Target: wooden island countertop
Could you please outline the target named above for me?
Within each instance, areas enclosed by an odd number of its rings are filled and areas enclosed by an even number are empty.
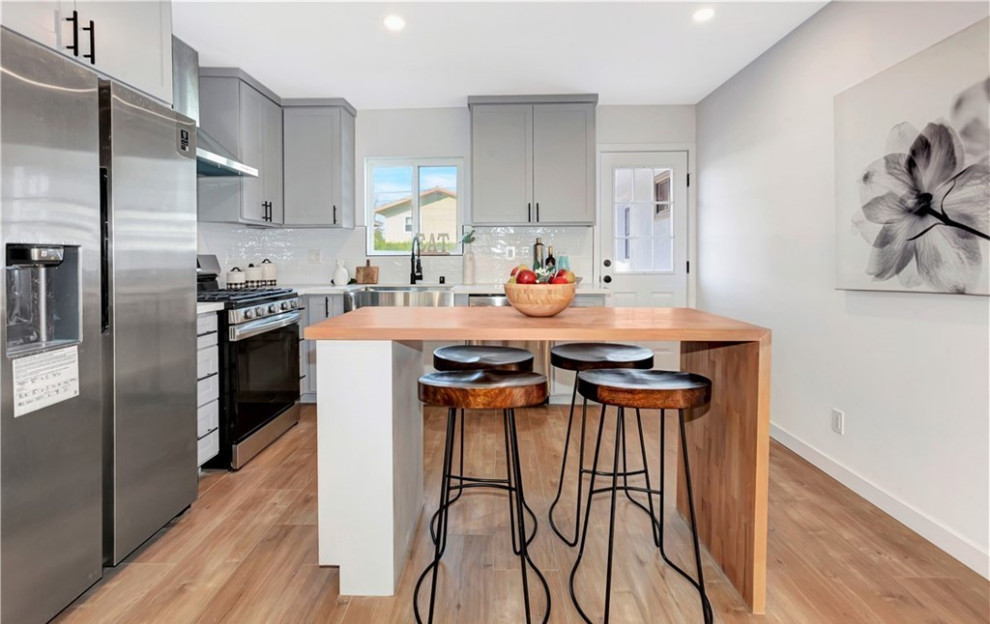
[[[571,307],[554,317],[544,318],[527,317],[510,307],[367,307],[306,327],[305,338],[312,340],[393,340],[397,341],[498,340],[602,341],[607,340],[644,341],[710,341],[741,342],[769,340],[770,331],[762,327],[688,308],[617,308]]]
[[[688,308],[613,308],[571,307],[552,318],[529,318],[509,307],[367,307],[306,327],[304,337],[317,342],[319,563],[339,566],[340,593],[354,595],[391,595],[405,566],[414,530],[423,513],[423,451],[422,410],[416,393],[417,379],[424,372],[423,341],[571,341],[680,342],[680,370],[698,373],[713,380],[711,404],[699,411],[686,427],[700,538],[750,611],[759,615],[765,611],[770,402],[770,329]],[[677,505],[683,517],[688,509],[684,488],[677,486]]]

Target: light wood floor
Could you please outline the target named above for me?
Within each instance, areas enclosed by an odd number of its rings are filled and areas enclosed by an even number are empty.
[[[412,622],[411,593],[417,576],[433,552],[422,522],[397,596],[391,598],[339,597],[336,569],[317,567],[315,412],[310,406],[297,426],[238,473],[210,473],[201,479],[199,500],[184,514],[61,614],[58,623],[270,623],[383,624]],[[771,447],[767,616],[749,616],[741,599],[709,561],[705,566],[707,585],[718,622],[783,624],[984,623],[988,622],[988,583],[778,444]],[[451,513],[451,536],[440,575],[439,621],[472,624],[522,622],[518,559],[511,556],[505,495],[477,491],[465,494]],[[612,622],[702,622],[696,593],[663,563],[652,547],[647,518],[626,501],[618,505],[617,562],[613,586]],[[539,532],[533,546],[534,558],[551,582],[553,623],[580,623],[566,586],[574,554],[549,531],[545,514],[556,487],[566,416],[563,407],[519,411],[520,441],[527,500],[540,517]],[[504,475],[501,420],[493,411],[469,415],[467,458],[470,473]],[[590,541],[577,585],[587,610],[601,618],[605,544],[599,537]],[[428,506],[435,507],[445,415],[431,411],[426,420],[425,447]],[[693,573],[686,525],[675,513],[666,514],[671,556]],[[591,522],[602,535],[609,508],[606,497],[594,509]],[[651,412],[645,420],[649,447],[658,448],[658,418]],[[537,611],[542,614],[543,598],[535,598]]]

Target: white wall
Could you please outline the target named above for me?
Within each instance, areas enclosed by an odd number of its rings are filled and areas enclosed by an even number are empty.
[[[613,106],[606,105],[597,107],[596,118],[597,142],[601,144],[693,144],[695,140],[695,105],[673,106]]]
[[[990,304],[987,297],[835,291],[834,264],[833,96],[975,22],[987,14],[986,3],[832,3],[700,103],[697,108],[699,207],[699,305],[704,309],[750,321],[773,329],[772,422],[775,437],[974,569],[987,576],[990,491],[988,448],[988,379],[990,375]],[[830,410],[834,406],[846,411],[846,436],[830,431]]]

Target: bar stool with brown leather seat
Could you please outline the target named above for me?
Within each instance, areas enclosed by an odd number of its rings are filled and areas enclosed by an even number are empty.
[[[452,345],[436,348],[433,354],[433,367],[438,371],[457,371],[496,370],[514,372],[533,372],[534,355],[526,349],[494,345]],[[484,483],[489,479],[466,477],[464,471],[464,435],[465,430],[464,409],[460,410],[458,459],[459,473],[450,475],[462,485],[466,481],[477,483]],[[532,521],[533,532],[526,540],[530,544],[535,537],[538,525],[536,515],[529,506],[525,504],[524,508]],[[440,510],[438,509],[431,519],[430,528],[432,540],[437,540],[436,527]],[[452,504],[459,500],[464,489],[454,485],[455,496],[448,502]],[[510,524],[515,525],[513,504],[510,499]],[[519,554],[518,546],[513,539],[513,549],[515,554]]]
[[[652,350],[640,346],[610,343],[566,343],[553,346],[551,350],[551,364],[558,368],[577,372],[595,369],[649,369],[653,367],[654,357]],[[587,399],[583,399],[579,452],[577,467],[577,494],[575,508],[575,520],[573,537],[567,538],[554,522],[554,511],[560,500],[563,490],[578,388],[577,380],[575,377],[557,493],[549,508],[548,517],[551,528],[563,542],[572,547],[577,545],[579,529],[581,524],[581,510],[580,501],[582,496],[584,476],[590,472],[584,465],[587,409]]]
[[[664,561],[692,584],[699,593],[704,623],[712,624],[713,614],[705,589],[685,430],[685,412],[710,403],[712,383],[709,379],[696,374],[653,370],[611,369],[581,371],[577,377],[578,392],[586,399],[602,404],[583,525],[578,553],[570,574],[570,591],[573,602],[583,619],[590,624],[592,621],[582,608],[575,592],[575,577],[583,556],[588,537],[591,503],[596,494],[610,493],[610,507],[604,612],[604,624],[609,622],[617,491],[624,490],[631,498],[631,492],[646,493],[649,506],[637,505],[649,513],[654,543]],[[681,448],[697,575],[697,581],[669,559],[664,548],[664,468],[665,428],[662,422],[660,428],[659,486],[655,489],[651,486],[645,445],[643,439],[640,409],[659,409],[662,420],[668,410],[677,410]],[[625,411],[635,407],[644,471],[628,471],[623,452],[623,468],[619,469],[620,447],[625,448]],[[617,406],[614,451],[611,471],[599,469],[599,461],[607,406]],[[627,477],[641,474],[645,481],[645,487],[628,485]],[[611,486],[595,489],[595,479],[600,476],[611,477]],[[659,496],[659,518],[654,512],[653,495]],[[623,477],[623,485],[618,484],[619,477]]]
[[[524,491],[521,470],[515,412],[516,408],[542,404],[546,398],[546,377],[530,372],[518,372],[479,370],[475,371],[445,371],[428,374],[420,378],[418,388],[419,398],[425,405],[448,408],[441,488],[438,506],[439,516],[434,547],[434,557],[418,578],[414,592],[413,602],[416,621],[422,624],[418,598],[422,583],[432,571],[429,609],[427,622],[433,623],[439,563],[446,549],[451,491],[457,488],[488,487],[506,490],[514,511],[510,528],[520,561],[524,602],[527,624],[531,624],[529,581],[527,568],[531,568],[543,586],[546,607],[542,623],[549,621],[551,603],[549,587],[545,578],[533,562],[528,552]],[[482,482],[452,473],[454,437],[457,412],[462,409],[501,409],[506,443],[506,479],[486,479]]]

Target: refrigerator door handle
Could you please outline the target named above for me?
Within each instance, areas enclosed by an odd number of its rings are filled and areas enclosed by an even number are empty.
[[[109,203],[109,173],[107,167],[100,167],[100,217],[101,239],[100,264],[101,270],[101,330],[102,334],[108,334],[110,330],[110,242]]]

